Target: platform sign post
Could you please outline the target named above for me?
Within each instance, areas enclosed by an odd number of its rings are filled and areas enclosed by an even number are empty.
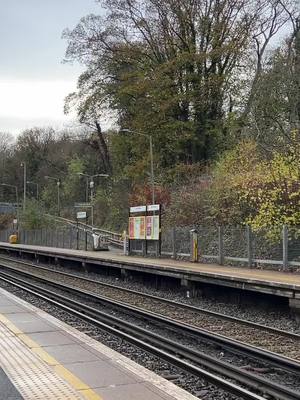
[[[190,232],[191,236],[191,261],[194,262],[198,262],[199,255],[198,248],[198,232],[196,229],[192,229]]]
[[[282,248],[283,256],[283,269],[286,270],[288,269],[288,229],[286,224],[284,224],[282,230],[282,242],[283,250]]]
[[[85,211],[78,211],[76,214],[76,225],[77,230],[76,241],[76,248],[78,251],[79,247],[79,221],[83,219],[85,219],[85,224],[87,224],[87,212]],[[85,235],[85,250],[87,250],[87,235]]]
[[[13,227],[13,230],[15,234],[18,234],[18,219],[13,219],[13,225],[12,223]]]
[[[223,237],[224,231],[223,226],[218,226],[218,248],[219,252],[218,257],[219,265],[223,265],[224,263],[224,248]]]

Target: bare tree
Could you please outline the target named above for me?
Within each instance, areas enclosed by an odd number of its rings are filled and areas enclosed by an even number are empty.
[[[255,50],[255,67],[252,81],[250,85],[250,89],[244,109],[241,120],[245,121],[251,109],[255,95],[256,90],[259,90],[259,80],[263,71],[263,67],[266,51],[271,41],[281,28],[289,22],[292,22],[297,12],[295,6],[295,2],[288,0],[266,0],[261,5],[261,12],[258,16],[254,32],[253,33],[252,38]]]

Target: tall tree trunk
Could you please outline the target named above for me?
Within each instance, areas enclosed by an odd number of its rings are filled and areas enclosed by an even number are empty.
[[[96,119],[95,124],[96,128],[97,136],[98,147],[100,152],[103,163],[106,171],[105,172],[109,173],[112,171],[109,153],[107,145],[104,139],[101,127],[99,122]]]

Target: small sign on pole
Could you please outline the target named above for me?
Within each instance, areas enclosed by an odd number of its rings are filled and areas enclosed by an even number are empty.
[[[87,217],[87,213],[84,211],[80,212],[77,212],[77,219],[86,219]]]
[[[146,212],[146,206],[137,206],[133,207],[130,207],[130,213],[142,213]]]
[[[147,207],[147,211],[158,211],[160,210],[160,206],[159,204],[156,204],[152,205],[148,205]]]
[[[92,206],[92,204],[90,203],[84,202],[86,203],[75,203],[74,206],[76,208],[91,208]]]

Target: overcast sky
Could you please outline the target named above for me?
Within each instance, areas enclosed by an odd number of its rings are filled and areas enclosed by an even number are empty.
[[[10,132],[16,135],[24,129],[35,126],[61,126],[69,121],[63,114],[63,100],[65,96],[76,88],[76,80],[81,71],[81,67],[77,64],[71,65],[62,63],[66,46],[66,41],[61,39],[62,29],[75,27],[80,18],[90,13],[101,13],[100,5],[93,0],[0,0],[0,131]]]

